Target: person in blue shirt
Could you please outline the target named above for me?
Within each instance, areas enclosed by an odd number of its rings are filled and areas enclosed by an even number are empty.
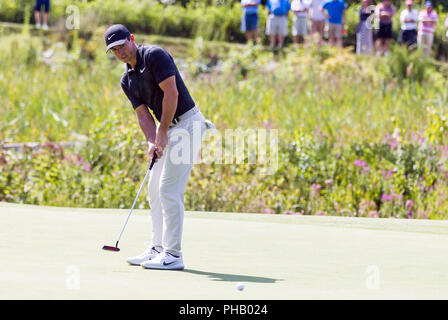
[[[325,2],[322,6],[321,11],[326,15],[327,19],[327,35],[330,45],[333,46],[338,45],[336,46],[342,47],[342,38],[345,21],[345,17],[346,7],[344,2],[340,0],[330,0]]]
[[[266,7],[268,11],[268,15],[266,25],[266,33],[270,38],[270,49],[274,49],[277,42],[277,48],[280,49],[283,47],[285,37],[288,35],[288,14],[291,8],[289,0],[267,0]]]
[[[243,10],[241,25],[241,31],[245,33],[247,42],[253,41],[254,44],[258,43],[258,7],[260,4],[260,0],[241,0],[242,12]]]

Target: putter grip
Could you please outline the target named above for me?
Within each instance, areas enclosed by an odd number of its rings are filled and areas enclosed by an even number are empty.
[[[151,170],[154,164],[157,157],[157,155],[155,151],[154,151],[152,160],[151,161],[149,168]]]

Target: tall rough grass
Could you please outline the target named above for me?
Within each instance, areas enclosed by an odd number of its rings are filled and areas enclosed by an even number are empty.
[[[214,47],[207,42],[196,41],[183,55],[196,57],[180,64],[188,86],[198,106],[221,130],[228,128],[275,128],[279,130],[279,169],[272,175],[257,175],[256,166],[247,164],[200,164],[193,171],[186,195],[186,208],[191,210],[239,211],[272,213],[421,218],[446,218],[447,200],[447,106],[448,95],[445,89],[447,77],[440,65],[420,58],[418,54],[406,58],[395,48],[389,58],[358,57],[345,50],[323,47],[310,47],[276,57],[261,47],[248,46],[216,51],[221,60],[216,69],[198,71],[197,60],[208,64]],[[28,35],[16,35],[2,38],[0,50],[0,103],[2,116],[0,122],[1,143],[37,141],[45,145],[39,150],[26,149],[22,152],[0,151],[0,200],[51,205],[99,207],[126,207],[131,201],[148,161],[135,115],[119,86],[123,65],[104,54],[104,48],[94,37],[88,41],[74,34],[68,36],[71,44]],[[62,149],[56,141],[79,141],[79,146],[73,149]],[[138,206],[146,207],[147,203],[142,196]],[[401,62],[392,68],[391,61]]]

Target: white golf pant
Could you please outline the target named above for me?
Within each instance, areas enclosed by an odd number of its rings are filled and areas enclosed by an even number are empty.
[[[165,149],[162,158],[159,159],[152,168],[148,184],[149,196],[148,194],[152,223],[152,246],[154,246],[159,250],[164,250],[177,256],[181,254],[181,242],[183,226],[184,210],[184,193],[193,164],[196,159],[201,147],[203,134],[208,126],[201,112],[199,111],[190,117],[182,120],[168,130],[168,144]]]

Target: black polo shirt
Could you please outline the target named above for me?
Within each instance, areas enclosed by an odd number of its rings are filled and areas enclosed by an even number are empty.
[[[124,73],[121,79],[121,87],[128,98],[131,102],[134,109],[143,104],[150,108],[159,122],[161,121],[162,111],[162,102],[164,93],[158,84],[170,77],[175,75],[177,89],[178,91],[178,103],[174,118],[178,117],[195,106],[195,103],[190,95],[170,54],[162,48],[157,46],[147,46],[139,45],[137,51],[137,62],[133,70],[128,63]]]

